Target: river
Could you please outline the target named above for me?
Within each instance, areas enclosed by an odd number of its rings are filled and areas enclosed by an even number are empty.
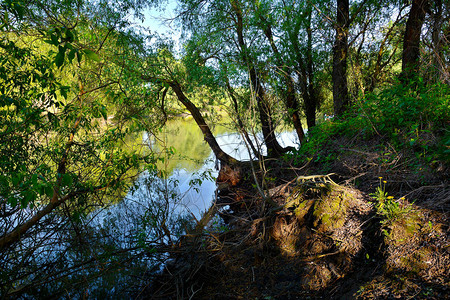
[[[177,183],[176,187],[180,200],[177,207],[177,211],[183,214],[187,213],[192,214],[197,218],[201,217],[202,213],[208,209],[215,198],[216,185],[215,180],[218,174],[217,166],[217,162],[212,151],[204,140],[201,133],[193,119],[172,120],[165,136],[158,139],[167,141],[165,147],[173,147],[176,151],[175,155],[166,167],[168,174],[167,181]],[[222,126],[217,126],[214,131],[218,143],[225,152],[240,161],[246,161],[250,160],[249,152],[244,143],[241,135]],[[284,147],[289,146],[298,147],[299,143],[297,136],[293,130],[277,133],[278,142]],[[255,145],[259,145],[262,150],[263,154],[267,154],[264,146],[261,146],[262,135],[258,135],[252,139]],[[142,175],[140,180],[144,181],[148,173]],[[148,135],[144,135],[144,140],[148,139]]]
[[[180,119],[170,121],[164,131],[155,136],[144,134],[142,138],[144,143],[165,158],[163,163],[157,164],[158,171],[146,171],[140,176],[122,201],[105,210],[98,212],[95,222],[104,228],[113,229],[115,236],[135,236],[143,233],[136,232],[137,229],[144,230],[146,239],[151,239],[152,234],[159,234],[153,230],[165,224],[175,236],[183,233],[183,219],[199,220],[214,202],[216,193],[216,185],[215,180],[218,174],[217,162],[213,153],[204,140],[201,132],[193,119]],[[246,148],[240,135],[224,126],[215,126],[214,133],[218,143],[225,152],[237,159],[243,161],[250,159],[249,152]],[[297,135],[292,130],[278,133],[277,138],[282,146],[292,146],[297,147],[299,144]],[[174,148],[174,154],[169,157],[165,154],[164,149]],[[257,136],[253,142],[261,145],[261,136]],[[127,238],[121,242],[124,247],[129,243]],[[265,153],[265,148],[261,146],[261,151]]]
[[[88,212],[79,216],[59,213],[43,218],[42,226],[36,227],[34,232],[12,251],[0,260],[5,268],[5,281],[20,286],[39,284],[38,293],[43,297],[56,293],[61,290],[70,291],[70,297],[77,299],[85,298],[88,290],[91,298],[114,299],[124,297],[130,289],[130,284],[135,284],[137,291],[148,283],[146,275],[163,268],[168,256],[166,249],[194,223],[194,219],[199,220],[215,199],[217,169],[214,155],[204,140],[200,131],[193,119],[178,119],[168,123],[164,130],[156,136],[146,134],[140,135],[137,143],[150,143],[152,151],[159,152],[165,161],[159,163],[156,170],[149,170],[141,174],[121,201],[108,200],[122,197],[118,195],[106,195],[102,203],[111,203],[105,207],[94,209],[92,205]],[[217,126],[213,129],[218,142],[224,151],[239,160],[248,160],[249,156],[239,134],[223,126]],[[278,133],[279,142],[284,146],[298,146],[298,141],[292,131]],[[31,217],[36,211],[28,209],[19,211],[19,215],[10,217]],[[163,150],[173,148],[174,155],[167,156]],[[22,267],[28,276],[20,277]],[[22,262],[16,259],[22,254]],[[84,288],[79,288],[82,281]],[[139,277],[143,282],[136,281]],[[45,281],[39,283],[40,278]]]

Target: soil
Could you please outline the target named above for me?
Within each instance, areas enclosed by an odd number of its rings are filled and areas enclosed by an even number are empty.
[[[219,199],[213,208],[215,213],[208,213],[206,223],[203,219],[201,228],[188,235],[178,244],[166,269],[141,296],[152,299],[450,299],[450,261],[449,234],[450,190],[448,183],[449,167],[442,163],[418,163],[413,153],[399,152],[377,140],[363,143],[339,137],[331,143],[324,153],[329,160],[314,158],[299,166],[288,160],[267,160],[262,164],[243,164],[236,168],[225,168],[219,176]],[[378,190],[385,192],[385,200],[381,201],[373,195]]]

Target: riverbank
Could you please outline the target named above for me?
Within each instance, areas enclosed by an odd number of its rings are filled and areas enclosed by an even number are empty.
[[[410,168],[413,162],[418,162],[411,153],[403,152],[388,155],[390,146],[379,139],[360,141],[341,137],[315,155],[336,157],[326,166],[321,160],[313,159],[300,166],[294,163],[294,156],[281,160],[264,162],[264,173],[260,168],[251,176],[257,166],[244,165],[242,173],[247,175],[238,184],[230,185],[220,191],[221,203],[218,212],[227,223],[221,228],[210,226],[186,239],[177,250],[172,263],[147,295],[151,298],[181,297],[200,299],[265,299],[340,298],[382,299],[392,298],[441,299],[447,297],[449,292],[449,234],[448,225],[450,192],[447,179],[448,169],[444,164]],[[274,203],[270,204],[259,192],[254,177],[262,185],[264,179],[266,186],[265,193]]]

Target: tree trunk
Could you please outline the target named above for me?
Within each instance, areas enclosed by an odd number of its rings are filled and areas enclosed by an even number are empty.
[[[433,21],[432,36],[433,57],[432,62],[433,65],[437,70],[436,74],[431,74],[434,78],[433,82],[443,82],[446,80],[445,71],[445,60],[443,56],[443,45],[441,37],[443,19],[442,17],[443,13],[443,9],[442,0],[435,0],[434,5]]]
[[[240,116],[239,107],[235,92],[231,86],[231,85],[227,76],[226,79],[226,86],[229,94],[233,102],[234,108],[236,115],[238,126],[240,130],[244,136],[245,139],[252,151],[254,155],[258,158],[262,157],[261,153],[257,150],[249,136],[248,133]]]
[[[253,88],[257,90],[254,91],[256,98],[257,105],[260,117],[261,125],[265,144],[267,148],[267,153],[269,157],[278,157],[282,154],[286,152],[284,148],[279,145],[278,141],[277,141],[272,120],[270,107],[264,102],[265,94],[254,67],[251,67],[249,71],[250,71],[250,80],[254,83]]]
[[[305,111],[307,122],[308,129],[314,127],[316,124],[316,110],[319,103],[314,82],[314,72],[312,52],[313,51],[312,46],[312,31],[311,24],[312,10],[310,4],[308,8],[308,12],[307,35],[307,64],[308,92],[308,96],[305,100]]]
[[[192,115],[197,124],[201,130],[203,134],[205,140],[208,144],[214,153],[217,158],[224,164],[237,165],[238,161],[223,151],[220,147],[206,122],[205,121],[198,108],[186,97],[181,88],[178,82],[172,81],[168,83],[169,85],[175,93],[178,99],[189,111]]]
[[[243,31],[243,19],[241,10],[236,0],[231,0],[230,3],[233,10],[236,15],[236,30],[238,37],[238,43],[241,49],[243,61],[248,68],[251,86],[255,95],[260,118],[265,145],[266,145],[268,154],[271,157],[277,157],[291,149],[292,148],[283,148],[278,142],[275,135],[274,128],[270,108],[265,102],[265,94],[255,67],[252,60],[249,55],[249,51],[244,40]]]
[[[428,8],[429,4],[428,0],[413,0],[411,8],[406,26],[403,43],[402,66],[402,71],[400,77],[403,82],[406,82],[412,79],[418,70],[418,66],[420,51],[420,36],[422,28]]]
[[[333,70],[332,74],[333,88],[334,114],[338,117],[342,116],[349,104],[349,100],[347,78],[347,67],[348,45],[349,17],[349,0],[337,0],[336,34],[335,41],[333,48]]]
[[[300,143],[303,143],[305,139],[304,131],[301,123],[301,119],[299,113],[299,107],[298,102],[296,98],[295,91],[294,81],[286,64],[282,63],[281,55],[274,41],[272,32],[270,24],[267,24],[266,19],[265,21],[261,15],[261,20],[263,23],[263,31],[269,42],[276,59],[278,67],[282,72],[283,80],[286,86],[285,93],[285,102],[286,106],[290,112],[295,130],[299,139]]]
[[[312,8],[311,4],[308,4],[307,13],[308,16],[306,21],[307,41],[307,48],[305,56],[302,53],[299,41],[299,34],[303,20],[299,19],[290,27],[288,32],[290,41],[292,46],[293,57],[296,63],[295,70],[298,75],[298,83],[303,100],[303,105],[308,128],[315,126],[316,120],[316,111],[319,103],[319,99],[316,92],[314,76],[314,64],[312,54],[313,54],[312,43],[312,35],[311,22]]]

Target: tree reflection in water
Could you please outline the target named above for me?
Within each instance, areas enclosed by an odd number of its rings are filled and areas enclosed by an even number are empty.
[[[0,258],[0,292],[3,297],[36,297],[103,298],[108,299],[128,297],[145,286],[150,276],[161,269],[167,258],[167,251],[174,242],[195,223],[210,206],[214,198],[216,170],[213,154],[204,142],[203,137],[192,120],[183,120],[168,127],[168,131],[164,136],[152,141],[154,151],[173,148],[177,151],[164,158],[158,168],[148,170],[139,177],[126,195],[97,195],[90,198],[79,198],[72,203],[67,203],[54,214],[50,214],[24,236],[21,241],[3,252]],[[228,153],[240,159],[249,159],[246,149],[236,133],[229,133],[223,127],[218,134],[218,141]],[[35,213],[33,209],[25,209],[0,219],[0,228],[4,231]],[[288,141],[294,134],[284,133],[281,140]],[[295,145],[295,141],[289,141],[285,145]],[[159,151],[160,155],[167,155],[163,151]],[[144,136],[144,142],[150,141]],[[156,146],[156,140],[161,142]]]

